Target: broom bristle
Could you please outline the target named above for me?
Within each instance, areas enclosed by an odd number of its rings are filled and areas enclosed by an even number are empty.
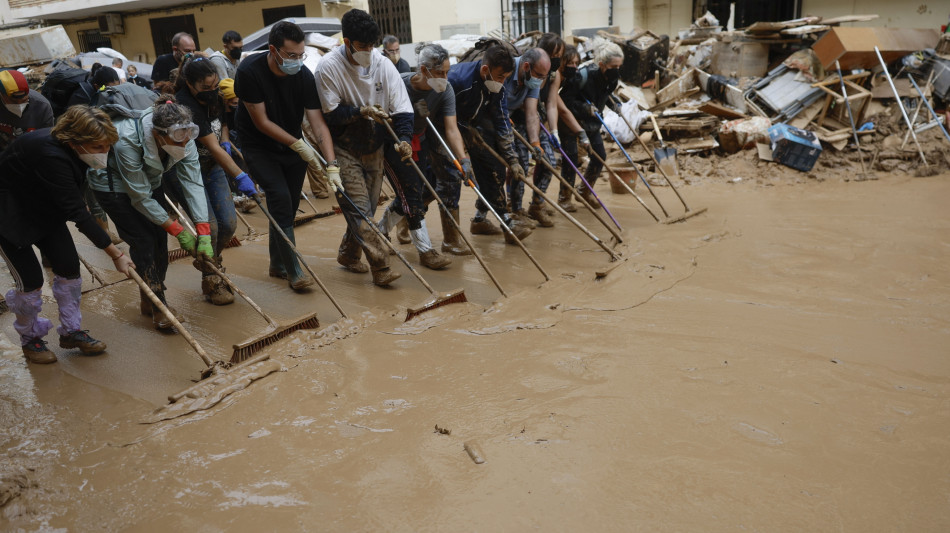
[[[428,302],[418,307],[408,309],[405,321],[408,321],[428,311],[447,305],[458,303],[464,303],[468,301],[463,289],[462,288],[437,298],[431,302]]]
[[[172,250],[168,252],[168,260],[170,263],[179,260],[183,259],[187,257],[192,257],[185,249],[178,249]]]
[[[242,242],[240,240],[237,236],[233,236],[228,242],[225,247],[228,248],[234,247],[238,247],[242,246]]]
[[[273,344],[295,332],[300,330],[311,329],[317,329],[319,326],[319,321],[315,313],[299,319],[290,324],[282,326],[264,335],[260,335],[249,340],[233,346],[233,353],[230,361],[233,365],[242,362],[269,345]]]

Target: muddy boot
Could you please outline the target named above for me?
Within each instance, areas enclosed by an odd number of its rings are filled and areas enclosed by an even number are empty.
[[[234,295],[230,288],[225,281],[216,275],[212,275],[202,277],[202,292],[207,300],[216,305],[227,305],[234,302]]]
[[[165,332],[170,332],[174,330],[174,325],[172,322],[159,307],[150,302],[151,307],[152,325],[158,330]],[[174,309],[169,306],[164,295],[164,291],[160,288],[153,286],[151,289],[172,315],[177,315]]]
[[[313,285],[314,281],[309,275],[304,273],[301,267],[296,254],[289,244],[282,239],[278,244],[283,265],[286,273],[289,286],[296,291],[301,291]],[[295,244],[294,230],[293,226],[281,229],[291,242]]]
[[[531,219],[535,220],[540,227],[554,227],[554,222],[550,215],[544,210],[543,204],[535,203],[531,203],[528,210],[528,215]]]
[[[152,303],[148,296],[144,293],[146,292],[140,290],[140,314],[146,316],[152,316]]]
[[[558,205],[567,212],[572,213],[576,212],[577,208],[572,199],[572,194],[570,190],[562,185],[558,197]]]
[[[471,219],[470,229],[470,233],[474,235],[499,235],[504,231],[498,226],[486,218],[484,214],[477,213],[475,217]]]
[[[520,209],[511,213],[513,219],[517,220],[526,226],[533,230],[537,228],[537,224],[534,220],[530,218],[527,212],[523,209]]]
[[[440,210],[443,233],[443,242],[441,248],[443,252],[449,253],[455,255],[471,255],[471,251],[465,244],[456,228],[452,223],[445,211]],[[450,210],[451,215],[457,225],[459,222],[459,208]]]
[[[418,229],[410,231],[411,238],[419,254],[420,261],[422,265],[430,269],[439,270],[446,268],[452,263],[451,259],[441,254],[433,248],[426,227],[424,224]]]
[[[358,259],[354,261],[353,259],[345,257],[338,253],[337,262],[347,270],[353,273],[362,274],[369,272],[369,267],[365,263]]]
[[[28,362],[36,364],[49,364],[57,361],[57,357],[52,352],[48,350],[46,341],[39,338],[33,338],[22,346],[23,353]]]
[[[394,281],[400,278],[401,274],[393,271],[388,267],[379,270],[373,271],[372,275],[374,284],[381,287],[387,286]]]
[[[411,243],[411,239],[408,224],[404,217],[396,226],[397,230],[397,239],[400,244],[407,244]]]
[[[578,190],[582,198],[591,208],[596,209],[600,208],[600,204],[589,188],[586,185],[582,188]]]
[[[529,236],[534,230],[516,218],[512,217],[506,217],[506,224],[519,240],[523,240]],[[505,239],[506,243],[516,245],[517,243],[508,232],[505,232]]]
[[[80,330],[71,332],[66,335],[60,335],[59,340],[59,344],[61,348],[68,349],[78,348],[83,355],[97,355],[102,353],[107,349],[107,344],[88,335],[88,330]]]
[[[113,245],[117,245],[124,242],[119,236],[112,232],[109,226],[108,219],[102,219],[96,218],[95,220],[98,225],[107,233]]]
[[[276,230],[270,229],[268,237],[268,244],[270,261],[268,275],[271,277],[286,280],[287,276],[280,253],[280,247],[279,243],[284,239],[278,234]]]

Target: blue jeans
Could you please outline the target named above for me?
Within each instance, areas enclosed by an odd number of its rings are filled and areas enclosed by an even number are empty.
[[[514,180],[509,183],[508,189],[511,211],[518,211],[522,209],[525,184],[519,180]],[[532,181],[541,191],[546,192],[552,176],[550,171],[542,162],[537,162],[533,172]],[[515,147],[524,170],[528,172],[531,153],[531,149],[516,139]],[[556,164],[552,147],[546,134],[542,131],[540,137],[541,148],[547,160],[552,166]],[[515,126],[522,136],[527,137],[526,128],[524,124],[516,122]],[[542,204],[544,200],[536,193],[532,194],[532,203]]]
[[[204,186],[210,225],[212,245],[216,256],[220,256],[226,245],[234,235],[237,227],[237,218],[227,176],[220,166],[216,165],[208,170],[202,170],[202,179]],[[170,171],[164,175],[164,181],[168,186],[170,195],[181,207],[190,218],[195,220],[186,202],[180,201],[184,197],[175,172]]]

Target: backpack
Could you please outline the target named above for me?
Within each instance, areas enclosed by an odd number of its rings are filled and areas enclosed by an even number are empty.
[[[466,62],[474,62],[482,59],[486,50],[493,45],[500,45],[508,50],[512,58],[522,55],[513,44],[505,40],[487,37],[483,37],[476,42],[473,48],[465,52],[458,60],[459,63]]]
[[[40,89],[41,94],[50,102],[55,117],[57,117],[66,111],[70,98],[75,90],[81,89],[86,90],[82,86],[82,82],[87,81],[89,73],[85,69],[69,67],[56,69],[48,75]],[[86,95],[91,97],[94,95]]]
[[[98,93],[94,99],[90,101],[90,105],[104,108],[105,106],[118,105],[133,110],[143,110],[151,107],[154,103],[158,96],[155,92],[143,88],[131,83],[123,83],[116,86],[108,87]]]

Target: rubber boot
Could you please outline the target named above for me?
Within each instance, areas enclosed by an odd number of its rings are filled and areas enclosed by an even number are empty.
[[[433,248],[424,222],[419,229],[410,230],[410,236],[419,254],[420,261],[422,265],[430,269],[439,270],[446,268],[452,263],[451,259],[446,256],[441,254]]]
[[[234,302],[234,296],[229,285],[203,262],[199,267],[203,274],[202,279],[202,292],[206,299],[215,305],[227,305]],[[220,255],[212,259],[212,261],[217,269],[223,273],[225,269],[222,265],[222,259]]]
[[[288,277],[288,283],[291,288],[296,291],[300,291],[313,285],[314,281],[310,276],[304,273],[298,261],[298,259],[293,249],[284,241],[279,244],[280,253],[283,264]],[[295,243],[294,230],[292,226],[287,228],[281,228],[292,243]]]
[[[459,223],[459,208],[450,210],[452,219],[457,223],[453,225],[449,216],[444,210],[440,210],[443,234],[443,242],[441,247],[442,251],[455,255],[472,255],[471,251],[464,243],[456,227]]]
[[[411,238],[409,232],[408,224],[404,218],[397,226],[397,238],[400,244],[407,244],[411,243]]]
[[[153,326],[158,330],[168,332],[173,331],[174,325],[172,322],[159,307],[151,303],[150,299],[151,313]],[[151,284],[150,289],[173,315],[176,315],[175,311],[168,305],[164,292],[160,285],[156,284]]]
[[[387,286],[394,281],[400,278],[401,274],[392,270],[388,266],[379,270],[375,270],[372,274],[373,278],[373,283],[378,286]]]
[[[283,240],[276,230],[272,229],[269,233],[268,238],[268,245],[270,261],[268,276],[286,280],[287,274],[282,261],[280,249],[280,244]]]
[[[558,200],[558,205],[567,212],[572,213],[576,212],[578,207],[573,203],[571,190],[562,184],[559,191]]]
[[[523,209],[519,209],[519,210],[511,212],[511,217],[533,230],[537,228],[537,224],[534,220],[530,218],[527,212]]]
[[[578,189],[582,199],[592,208],[597,209],[601,207],[597,199],[586,185],[582,187]]]

